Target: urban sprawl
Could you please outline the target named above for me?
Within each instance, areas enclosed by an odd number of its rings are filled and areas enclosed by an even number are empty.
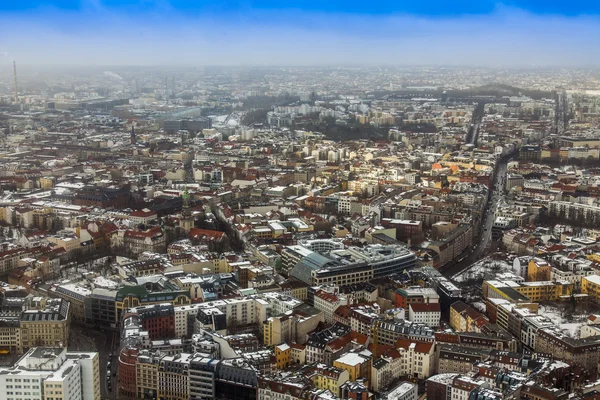
[[[0,77],[0,400],[40,399],[367,400],[535,400],[600,399],[600,83],[598,73],[590,70],[459,68],[224,68],[136,68],[24,71]]]

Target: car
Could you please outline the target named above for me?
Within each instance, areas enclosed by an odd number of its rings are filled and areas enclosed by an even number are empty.
[[[108,361],[107,364],[107,368],[110,369],[111,365],[111,361]]]
[[[112,373],[114,374],[111,376],[116,377],[117,373],[116,371]]]

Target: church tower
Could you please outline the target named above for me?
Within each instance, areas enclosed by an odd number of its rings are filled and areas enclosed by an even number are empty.
[[[190,207],[190,196],[186,185],[182,197],[183,202],[182,211],[182,215],[180,221],[180,226],[187,234],[194,226],[194,221]]]

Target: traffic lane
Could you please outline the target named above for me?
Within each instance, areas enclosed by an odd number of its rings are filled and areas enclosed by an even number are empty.
[[[104,370],[102,374],[104,393],[104,398],[109,399],[116,398],[117,379],[118,361],[118,352],[116,348],[117,333],[113,332],[106,332],[103,350]]]

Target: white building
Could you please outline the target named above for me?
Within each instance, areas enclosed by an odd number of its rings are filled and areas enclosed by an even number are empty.
[[[69,352],[64,348],[39,347],[30,349],[22,358],[17,361],[13,367],[0,369],[0,398],[4,400],[24,400],[28,399],[63,400],[101,400],[100,385],[99,354],[94,352],[81,353],[77,352]]]
[[[402,360],[402,369],[400,375],[408,375],[420,379],[425,379],[434,374],[435,370],[435,345],[431,342],[426,342],[414,341],[403,339],[397,341],[397,349],[400,353]]]
[[[147,224],[151,221],[158,219],[158,214],[154,211],[145,208],[143,209],[134,211],[130,213],[129,218],[134,224]]]
[[[441,312],[440,303],[410,303],[409,306],[409,321],[424,324],[430,327],[436,327],[440,326]]]
[[[396,386],[386,393],[382,398],[385,400],[415,400],[419,398],[418,393],[418,386],[416,383],[408,382],[402,382]]]
[[[323,311],[324,317],[326,323],[333,323],[333,314],[338,307],[343,305],[347,305],[348,301],[346,297],[333,294],[327,292],[322,290],[320,290],[315,293],[314,298],[314,307],[319,310]]]

